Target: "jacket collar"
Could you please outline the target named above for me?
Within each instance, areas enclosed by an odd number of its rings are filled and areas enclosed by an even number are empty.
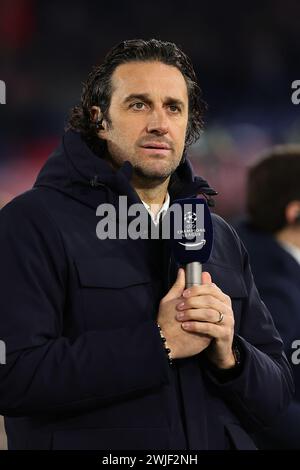
[[[131,163],[127,161],[116,171],[103,159],[93,153],[77,131],[69,130],[64,134],[61,146],[51,155],[41,170],[33,187],[49,187],[62,192],[92,207],[96,208],[99,204],[99,189],[106,191],[108,200],[112,200],[112,193],[128,196],[128,204],[141,202],[136,192],[130,183],[133,170]],[[171,203],[174,199],[190,197],[200,194],[209,197],[217,194],[203,178],[194,175],[192,167],[186,156],[172,175],[168,190],[170,195]]]

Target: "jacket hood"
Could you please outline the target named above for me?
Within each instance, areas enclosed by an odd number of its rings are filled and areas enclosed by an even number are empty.
[[[60,145],[50,156],[42,168],[33,187],[48,187],[59,191],[84,203],[92,203],[93,206],[99,204],[99,198],[96,196],[97,202],[92,200],[90,193],[86,188],[93,188],[102,189],[109,193],[111,191],[120,195],[128,195],[130,203],[140,202],[138,195],[130,184],[133,168],[130,162],[126,161],[117,171],[112,168],[107,161],[94,154],[82,138],[80,133],[69,129],[65,134]],[[189,161],[185,158],[184,160],[178,167],[171,177],[168,189],[171,201],[175,199],[195,196],[200,193],[208,199],[217,194],[208,184],[203,178],[194,175],[192,167]]]

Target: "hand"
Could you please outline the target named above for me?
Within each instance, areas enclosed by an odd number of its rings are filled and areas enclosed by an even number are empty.
[[[176,319],[176,314],[179,312],[175,309],[179,302],[183,300],[182,294],[185,288],[185,271],[181,268],[179,268],[176,281],[165,297],[161,300],[158,314],[157,321],[161,328],[163,334],[166,339],[167,346],[171,349],[171,355],[173,359],[189,357],[197,354],[204,350],[211,343],[212,339],[211,337],[204,333],[192,333],[191,331],[187,332]]]
[[[184,330],[190,332],[192,336],[196,334],[203,335],[207,335],[213,340],[206,352],[207,356],[212,363],[219,368],[226,369],[235,366],[235,359],[232,350],[232,345],[234,333],[234,317],[230,297],[223,293],[216,285],[212,283],[211,277],[208,272],[202,272],[202,285],[198,286],[193,286],[183,292],[181,300],[177,305],[178,313],[176,317]]]

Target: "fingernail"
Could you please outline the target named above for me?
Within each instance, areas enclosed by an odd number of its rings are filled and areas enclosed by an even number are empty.
[[[182,311],[180,314],[179,312],[176,316],[177,319],[180,320],[184,318],[184,314]]]
[[[182,323],[182,325],[185,329],[189,329],[190,325],[190,323]]]
[[[190,295],[191,291],[189,290],[187,290],[183,292],[183,296],[186,297],[188,297]]]
[[[185,305],[185,303],[184,302],[180,303],[177,307],[177,308],[182,309]]]

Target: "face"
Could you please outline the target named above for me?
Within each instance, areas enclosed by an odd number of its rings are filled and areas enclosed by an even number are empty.
[[[188,95],[186,82],[180,71],[175,67],[154,61],[152,62],[133,62],[121,65],[116,68],[112,77],[113,90],[109,112],[111,124],[105,126],[105,130],[99,132],[99,136],[106,140],[109,157],[118,168],[127,160],[131,162],[134,168],[135,175],[149,181],[164,180],[172,174],[179,164],[183,153],[187,128],[188,116]]]

